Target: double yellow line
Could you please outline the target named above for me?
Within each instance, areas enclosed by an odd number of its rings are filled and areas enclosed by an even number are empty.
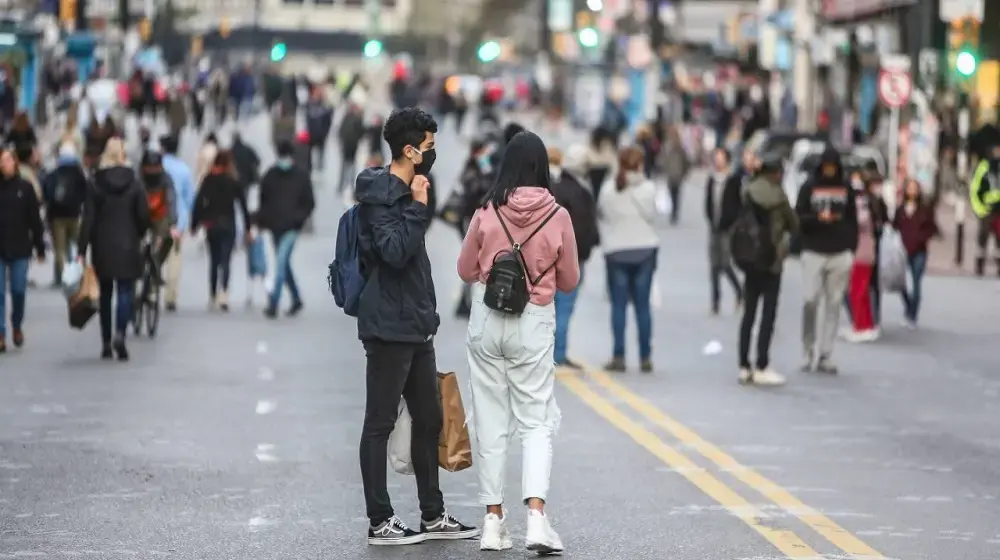
[[[815,531],[843,552],[858,559],[883,559],[883,555],[821,513],[810,507],[777,484],[738,462],[729,455],[621,384],[603,371],[588,369],[583,374],[560,371],[557,375],[559,381],[608,422],[623,432],[757,532],[789,558],[822,558],[820,554],[790,530],[775,527],[767,521],[769,516],[724,483],[625,413],[601,393],[606,393],[656,427],[665,431],[682,443],[759,493]]]

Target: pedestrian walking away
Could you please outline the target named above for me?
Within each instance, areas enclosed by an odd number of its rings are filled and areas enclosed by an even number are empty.
[[[366,169],[359,175],[355,189],[359,205],[358,245],[361,271],[367,281],[360,296],[357,326],[366,354],[366,401],[360,448],[360,463],[369,525],[367,542],[372,545],[401,545],[418,543],[430,539],[460,539],[478,537],[479,530],[460,523],[446,511],[439,483],[438,442],[443,422],[438,390],[434,338],[440,323],[430,264],[424,237],[431,215],[427,210],[429,182],[426,178],[436,158],[435,135],[438,129],[434,119],[416,107],[394,110],[385,124],[384,138],[390,147],[392,162],[388,167]],[[412,417],[412,460],[421,515],[420,531],[411,530],[394,512],[387,489],[388,441],[396,421],[402,397]]]
[[[43,195],[46,208],[46,217],[48,221],[52,238],[55,266],[54,285],[60,285],[64,264],[70,260],[70,249],[76,247],[78,240],[80,221],[89,188],[89,182],[86,176],[78,153],[72,143],[67,143],[60,147],[56,169],[43,180]]]
[[[294,149],[289,141],[280,141],[275,165],[267,171],[261,181],[258,221],[260,228],[270,231],[274,245],[275,265],[272,290],[264,314],[270,318],[276,318],[283,287],[287,285],[291,299],[291,306],[288,311],[288,316],[296,316],[304,307],[291,263],[293,250],[301,232],[315,208],[313,188],[309,173],[295,164],[293,156]]]
[[[9,288],[11,309],[10,314],[13,346],[20,348],[25,342],[23,327],[25,318],[29,268],[32,252],[41,263],[45,260],[44,226],[41,218],[39,202],[31,185],[20,176],[14,154],[9,147],[0,151],[0,353],[7,352],[7,296]]]
[[[236,207],[238,206],[244,224],[249,224],[249,215],[243,185],[238,181],[230,152],[221,150],[216,156],[212,167],[200,186],[193,210],[191,227],[193,232],[200,228],[204,229],[209,251],[209,308],[227,312],[229,308],[228,294],[233,250],[237,239]]]
[[[832,147],[828,147],[821,157],[815,177],[809,180],[800,190],[796,205],[801,230],[804,295],[802,335],[804,354],[802,369],[806,371],[813,369],[826,373],[837,373],[837,368],[831,359],[837,333],[842,300],[847,287],[853,262],[853,252],[857,245],[858,237],[857,209],[851,187],[846,184],[839,153]],[[818,312],[822,306],[823,322],[817,326]]]
[[[178,293],[182,268],[181,247],[183,235],[188,232],[196,194],[196,185],[191,169],[184,161],[177,157],[178,141],[175,136],[167,136],[160,139],[161,147],[163,151],[162,166],[169,177],[175,191],[174,204],[175,202],[176,227],[180,235],[173,243],[164,264],[166,289],[164,296],[166,312],[174,312],[177,308]]]
[[[111,359],[116,355],[121,362],[130,358],[126,345],[126,329],[132,318],[135,282],[141,277],[143,270],[141,243],[149,226],[149,210],[146,194],[128,161],[122,139],[114,138],[108,142],[94,179],[94,184],[85,203],[78,250],[78,259],[83,263],[90,249],[90,259],[100,284],[100,317],[103,359]]]
[[[574,292],[579,282],[580,272],[574,226],[568,211],[558,205],[551,191],[549,163],[558,152],[547,154],[543,141],[531,132],[520,132],[510,141],[494,187],[472,220],[458,259],[458,274],[464,282],[473,283],[471,315],[469,321],[467,343],[471,380],[481,502],[486,508],[480,549],[485,550],[504,550],[512,547],[504,505],[504,482],[511,426],[515,426],[523,447],[522,502],[528,506],[526,549],[540,553],[561,553],[564,545],[546,515],[552,459],[552,440],[560,424],[560,412],[554,395],[556,311],[554,301],[557,291]],[[495,297],[506,292],[511,300],[500,310]]]
[[[652,325],[651,292],[658,258],[659,238],[655,225],[657,215],[655,203],[656,189],[654,182],[646,177],[643,168],[643,152],[639,147],[631,146],[623,149],[620,154],[617,172],[601,190],[597,201],[601,243],[605,258],[607,277],[611,300],[611,323],[614,343],[612,357],[605,367],[607,371],[622,372],[626,370],[625,336],[628,302],[634,306],[638,338],[640,365],[642,373],[653,372],[652,353]]]

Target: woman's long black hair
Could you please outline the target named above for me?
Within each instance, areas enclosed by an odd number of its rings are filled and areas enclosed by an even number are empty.
[[[490,203],[497,207],[506,205],[512,193],[520,186],[531,186],[542,187],[551,192],[547,149],[540,137],[528,130],[516,134],[506,146],[494,185],[484,198],[480,207],[486,209]]]

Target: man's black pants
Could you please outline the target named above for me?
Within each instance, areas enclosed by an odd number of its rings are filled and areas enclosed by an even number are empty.
[[[780,289],[781,274],[777,273],[752,271],[745,274],[744,293],[744,307],[739,336],[739,359],[741,368],[750,368],[749,351],[750,341],[757,312],[758,304],[762,302],[762,308],[760,324],[758,331],[756,365],[757,369],[766,369],[769,364],[769,353],[775,322]]]
[[[438,388],[436,361],[433,341],[418,343],[403,343],[368,340],[363,342],[367,357],[366,376],[366,408],[360,447],[360,461],[367,513],[373,527],[394,516],[387,488],[387,454],[388,440],[397,420],[400,398],[404,398],[412,420],[412,434],[411,453],[419,503],[423,520],[435,520],[444,513],[443,497],[439,485],[438,442],[443,420]]]

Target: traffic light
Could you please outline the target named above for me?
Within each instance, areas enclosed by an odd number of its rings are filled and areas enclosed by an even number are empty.
[[[371,39],[365,43],[363,51],[364,51],[364,56],[368,58],[374,58],[379,56],[382,52],[383,47],[382,42],[376,39]]]
[[[599,35],[596,29],[592,27],[586,27],[578,31],[578,38],[581,45],[586,48],[591,48],[596,47],[599,43]]]
[[[278,42],[273,45],[270,54],[270,58],[272,62],[278,62],[284,59],[287,53],[287,45],[283,42]]]
[[[959,74],[964,77],[970,77],[975,74],[978,64],[977,56],[970,50],[961,50],[956,57],[956,69]]]
[[[499,43],[491,40],[483,43],[478,50],[478,57],[482,63],[490,62],[498,58],[501,53],[501,47]]]

